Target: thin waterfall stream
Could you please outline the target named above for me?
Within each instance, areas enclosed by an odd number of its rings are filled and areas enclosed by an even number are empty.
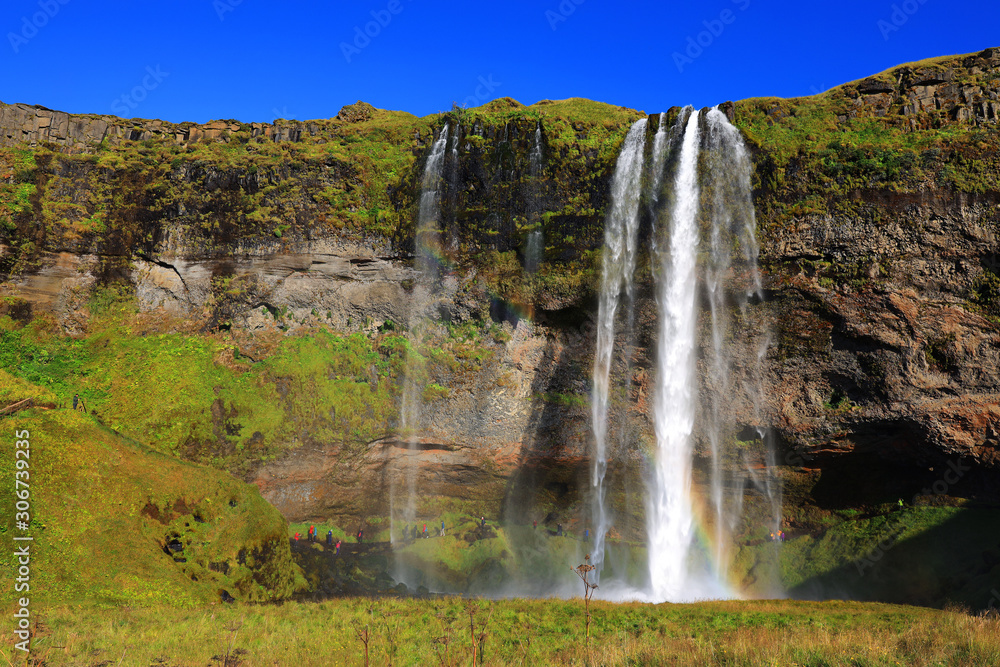
[[[595,444],[591,478],[594,534],[594,547],[590,558],[599,578],[603,562],[605,537],[609,526],[609,516],[605,501],[604,481],[607,470],[607,426],[610,395],[610,375],[615,339],[615,320],[621,296],[624,290],[630,308],[636,258],[638,219],[647,119],[643,118],[634,123],[627,134],[612,180],[611,203],[605,226],[605,251],[602,257],[602,272],[597,331],[597,343],[592,380],[592,422]]]
[[[441,252],[441,218],[440,193],[450,126],[445,124],[428,157],[421,183],[421,194],[416,231],[414,267],[417,275],[408,323],[414,339],[412,346],[416,348],[426,326],[427,310],[432,301],[438,281],[438,258]],[[416,520],[417,481],[416,456],[419,444],[419,433],[423,385],[418,379],[417,355],[408,354],[405,362],[402,395],[400,432],[407,440],[407,453],[405,467],[405,500],[401,507],[397,506],[398,500],[395,485],[391,490],[390,499],[391,535],[395,536],[394,523],[398,520],[408,525]]]

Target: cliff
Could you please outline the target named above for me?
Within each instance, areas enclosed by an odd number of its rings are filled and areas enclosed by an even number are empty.
[[[329,517],[345,525],[386,513],[391,489],[414,457],[425,486],[424,513],[451,508],[521,519],[543,507],[545,520],[571,522],[582,513],[589,466],[589,380],[594,344],[594,299],[609,183],[624,134],[640,112],[582,100],[543,101],[529,107],[506,99],[422,119],[357,103],[329,120],[256,124],[219,121],[201,125],[69,115],[24,105],[0,106],[0,250],[9,361],[87,395],[108,425],[180,457],[215,464],[255,482],[288,519]],[[998,267],[1000,49],[906,65],[810,98],[748,100],[721,105],[753,150],[756,210],[767,299],[749,308],[746,333],[772,329],[763,414],[736,405],[741,427],[771,428],[779,444],[790,526],[806,531],[821,530],[816,511],[877,507],[900,498],[947,503],[963,498],[994,502],[1000,453],[1000,271]],[[399,419],[399,390],[414,300],[414,230],[422,169],[431,144],[445,123],[458,135],[442,198],[444,290],[434,306],[442,322],[419,350],[426,382],[417,451],[407,450]],[[656,321],[648,262],[642,260],[635,354],[612,371],[633,373],[632,395],[612,412],[613,426],[640,445],[650,439],[648,401]],[[623,539],[641,534],[641,512],[616,495]],[[546,240],[538,272],[523,272],[528,235],[541,229]],[[639,479],[644,464],[636,448],[610,471],[618,481]],[[530,156],[541,128],[542,172],[532,177]],[[752,359],[736,359],[735,375],[752,373]],[[955,482],[939,483],[951,464],[963,469]],[[659,126],[660,115],[650,115],[647,145]],[[644,211],[641,223],[647,241],[653,221]]]

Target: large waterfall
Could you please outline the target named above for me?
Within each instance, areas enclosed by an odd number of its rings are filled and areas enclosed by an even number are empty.
[[[655,375],[650,417],[655,435],[655,448],[650,454],[646,510],[649,583],[641,596],[655,601],[676,601],[733,595],[728,583],[733,534],[743,521],[743,499],[749,484],[770,502],[772,531],[780,524],[780,490],[770,475],[771,456],[765,452],[765,465],[750,460],[737,438],[747,438],[736,426],[737,410],[755,424],[761,424],[762,379],[769,336],[749,323],[749,305],[763,298],[750,185],[751,163],[740,133],[717,108],[702,114],[687,107],[669,132],[663,114],[653,141],[648,177],[643,178],[646,119],[635,122],[625,139],[614,174],[605,233],[593,379],[592,415],[595,445],[592,472],[592,497],[595,532],[594,564],[601,568],[610,521],[604,485],[611,450],[608,433],[612,360],[623,354],[628,378],[631,327],[640,203],[644,188],[652,235],[650,258],[654,282],[658,328],[655,339]],[[694,484],[695,455],[700,446],[704,483]],[[618,321],[624,321],[625,335],[615,336]],[[738,358],[742,368],[738,376],[731,371]],[[758,427],[758,440],[766,445],[766,434]],[[616,312],[623,302],[627,311],[616,319]]]
[[[693,111],[688,114],[674,186],[675,198],[670,217],[669,245],[661,244],[656,259],[660,273],[656,290],[660,321],[657,348],[656,385],[653,406],[653,417],[657,448],[648,499],[647,522],[650,591],[654,599],[675,600],[682,598],[687,581],[688,554],[692,540],[691,473],[691,456],[697,391],[695,371],[696,307],[699,189],[698,185],[699,115]]]
[[[670,126],[662,113],[653,134],[645,117],[635,122],[626,134],[611,181],[601,265],[591,403],[594,448],[590,471],[589,515],[584,522],[594,541],[588,548],[603,597],[677,601],[738,595],[728,581],[735,552],[734,536],[780,527],[781,490],[772,475],[774,457],[767,451],[762,388],[769,337],[757,306],[763,299],[751,188],[751,160],[740,133],[717,108],[702,113],[688,106]],[[413,350],[419,350],[432,320],[440,282],[438,264],[443,255],[441,199],[451,186],[444,165],[457,163],[452,133],[446,124],[431,148],[423,174],[416,232],[416,281],[409,325]],[[405,364],[400,432],[408,447],[391,493],[393,525],[417,520],[419,432],[425,371],[421,355],[411,351]],[[647,566],[644,577],[628,565],[632,528],[617,522],[638,514],[631,505],[639,490],[619,487],[630,461],[647,461],[645,504]],[[544,533],[511,525],[511,537],[523,562],[541,565],[538,554],[546,550]],[[542,128],[537,125],[529,157],[531,195],[538,195],[542,169]],[[633,361],[644,357],[654,361],[648,403],[642,388],[633,386]],[[539,267],[541,232],[537,227],[526,238],[525,269],[529,275]],[[654,441],[644,440],[632,423],[640,410],[647,411]],[[655,300],[637,292],[639,267],[648,270]],[[401,559],[394,568],[396,578],[413,584],[415,573]],[[537,222],[541,212],[533,198],[528,218]],[[635,326],[655,318],[655,330]],[[761,506],[770,507],[770,519],[762,520]]]

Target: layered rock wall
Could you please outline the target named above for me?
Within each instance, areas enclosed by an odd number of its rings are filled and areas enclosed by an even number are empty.
[[[776,168],[782,147],[752,136],[757,176],[756,200],[767,298],[739,314],[737,336],[772,330],[763,411],[735,405],[742,426],[773,428],[789,468],[820,469],[868,455],[909,472],[962,459],[993,476],[1000,462],[1000,329],[985,287],[1000,265],[1000,194],[989,150],[970,146],[924,151],[922,178],[856,186],[839,172],[795,172],[809,155],[794,156]],[[289,517],[356,516],[385,511],[388,491],[414,463],[433,495],[516,509],[519,494],[531,487],[553,507],[571,507],[585,490],[589,433],[586,408],[593,341],[594,250],[600,247],[606,191],[618,144],[601,145],[590,137],[620,136],[637,114],[626,114],[613,129],[573,122],[566,131],[578,144],[557,146],[553,119],[520,118],[488,127],[450,116],[459,138],[444,198],[445,249],[455,261],[434,307],[449,323],[473,319],[502,326],[511,339],[496,344],[496,358],[473,377],[454,378],[449,396],[426,406],[415,450],[393,435],[365,444],[363,453],[316,441],[252,472],[265,494]],[[53,158],[40,168],[35,206],[23,219],[24,229],[56,208],[99,196],[101,182],[131,187],[137,198],[118,218],[120,238],[85,224],[84,211],[39,235],[36,263],[10,275],[9,294],[55,315],[70,334],[84,331],[86,294],[92,285],[114,278],[130,281],[142,307],[196,320],[205,328],[285,333],[320,325],[343,331],[371,331],[388,322],[408,322],[413,308],[412,224],[401,225],[394,236],[347,232],[329,223],[314,195],[328,188],[364,189],[357,169],[337,158],[326,157],[290,189],[274,228],[254,226],[245,198],[290,183],[295,168],[288,164],[267,173],[247,168],[178,164],[158,183],[126,180],[130,172]],[[995,145],[1000,52],[992,48],[977,55],[901,68],[843,87],[837,121],[847,139],[854,120],[874,119],[904,133],[946,126],[960,134],[974,131]],[[18,105],[3,108],[0,126],[8,144],[54,143],[71,150],[162,137],[178,142],[222,139],[228,132],[289,141],[326,132],[323,122],[276,126],[217,123],[201,126],[79,117]],[[633,373],[630,392],[612,412],[612,431],[626,434],[635,470],[651,435],[648,406],[657,318],[647,261],[642,262],[635,354],[616,363],[615,374]],[[518,255],[522,230],[542,219],[549,267],[567,268],[559,283],[548,273],[523,282],[519,264],[505,274],[495,263]],[[404,219],[419,195],[419,159],[386,187]],[[526,182],[528,155],[539,123],[545,134],[545,176],[540,188]],[[826,212],[813,212],[800,204],[807,187],[824,188]],[[982,179],[966,186],[946,179],[956,165],[969,165]],[[773,126],[802,119],[776,102],[766,119]],[[749,378],[755,359],[735,359],[734,376]],[[969,495],[995,493],[969,475]],[[922,479],[903,480],[900,495],[921,490]],[[743,102],[727,109],[738,120]],[[184,186],[198,196],[174,196]],[[346,119],[369,113],[359,106]],[[781,169],[788,188],[776,186]],[[643,212],[647,238],[652,223]]]

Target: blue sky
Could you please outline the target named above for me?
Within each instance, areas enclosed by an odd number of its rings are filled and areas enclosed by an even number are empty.
[[[268,122],[276,117],[304,119],[334,117],[341,106],[361,99],[380,107],[422,115],[448,110],[453,102],[475,105],[507,95],[527,104],[543,99],[584,97],[655,113],[676,105],[704,106],[752,96],[804,96],[909,61],[1000,46],[1000,3],[995,0],[844,0],[806,3],[769,0],[714,0],[681,3],[619,0],[554,0],[495,2],[432,2],[428,0],[290,1],[240,0],[180,0],[168,3],[83,0],[5,0],[0,17],[0,101],[41,104],[62,111],[201,122],[221,118]]]

